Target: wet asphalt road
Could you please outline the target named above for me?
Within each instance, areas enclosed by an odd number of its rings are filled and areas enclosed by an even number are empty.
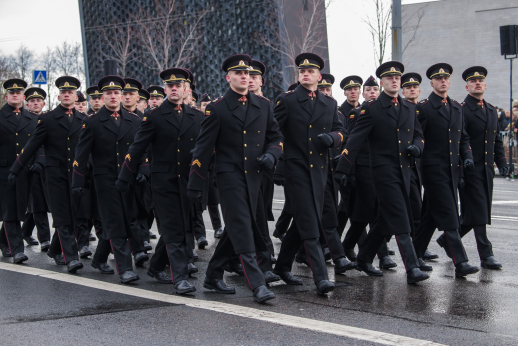
[[[205,290],[202,286],[206,267],[215,246],[212,232],[208,232],[209,247],[204,250],[196,250],[201,259],[196,264],[201,271],[190,280],[197,288],[193,299],[210,300],[383,332],[450,345],[518,345],[518,324],[515,311],[518,311],[518,258],[517,254],[518,184],[498,177],[495,181],[493,224],[487,229],[496,257],[505,267],[500,271],[483,270],[465,279],[455,279],[453,265],[435,242],[436,234],[429,248],[440,255],[439,260],[433,261],[434,270],[431,274],[431,279],[417,285],[406,285],[403,265],[397,252],[393,258],[399,266],[394,270],[387,270],[383,278],[373,278],[356,271],[335,277],[332,265],[328,265],[331,280],[335,281],[337,289],[326,297],[317,297],[309,268],[296,264],[293,272],[304,280],[304,286],[287,286],[281,283],[271,285],[276,299],[264,305],[254,303],[243,279],[234,274],[226,276],[226,282],[237,287],[237,295],[219,295]],[[318,344],[371,345],[375,343],[261,321],[213,311],[131,296],[0,269],[0,339],[1,343],[24,345],[68,345],[75,343],[94,345],[200,345],[314,345]],[[24,267],[32,267],[65,274],[67,268],[56,266],[36,245],[25,250],[30,259]],[[172,285],[160,285],[146,275],[146,268],[138,268],[136,272],[142,277],[133,287],[169,294],[173,292]],[[103,276],[91,267],[88,258],[79,276],[118,284],[118,277],[114,275]],[[469,233],[464,242],[471,264],[480,265],[473,235]],[[276,218],[282,209],[284,197],[281,189],[276,188],[274,211]],[[211,228],[208,213],[204,213],[206,228]],[[277,253],[281,243],[273,237]],[[9,259],[1,258],[1,263],[12,263]],[[390,242],[389,247],[396,250],[395,242]],[[274,230],[274,222],[270,222],[270,232]],[[96,242],[92,242],[91,249],[95,249]]]

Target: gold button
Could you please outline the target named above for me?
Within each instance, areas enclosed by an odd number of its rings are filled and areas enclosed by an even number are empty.
[[[452,129],[449,129],[449,133],[451,130]]]
[[[180,152],[180,149],[176,150],[179,152]]]
[[[309,141],[311,141],[311,138],[309,138]]]
[[[243,131],[244,134],[246,134],[246,131]]]
[[[68,158],[68,161],[70,161],[70,158]]]
[[[70,151],[70,148],[68,148],[68,151]]]
[[[320,153],[320,156],[322,156],[322,153]]]
[[[400,157],[402,154],[403,153],[399,153]]]
[[[484,142],[487,143],[487,140]]]
[[[310,167],[312,168],[313,166],[311,163]]]
[[[260,133],[260,131],[256,132],[259,133]]]
[[[118,167],[120,167],[120,164],[118,164]]]
[[[406,142],[409,144],[410,144],[410,141]]]
[[[453,164],[450,165],[453,166]]]
[[[193,141],[193,138],[189,139],[192,141]]]
[[[16,136],[18,136],[18,133],[16,133]]]
[[[30,136],[30,134],[27,135]]]
[[[450,152],[450,155],[452,155],[452,152]]]
[[[19,156],[19,154],[16,155]]]
[[[448,141],[451,143],[451,140]]]
[[[487,154],[487,151],[484,153]]]
[[[460,132],[460,130],[457,131]]]
[[[400,167],[402,168],[402,164]]]
[[[247,171],[245,169],[245,174],[247,174]]]
[[[68,169],[68,172],[70,172],[70,169]]]
[[[406,130],[409,132],[410,130],[411,129]]]
[[[118,142],[115,143],[118,145]]]
[[[309,125],[309,128],[312,128],[312,125]]]
[[[178,140],[180,140],[180,137],[178,137]]]
[[[119,156],[119,153],[117,153],[117,156]]]
[[[244,144],[244,147],[247,147],[247,144]]]
[[[19,146],[19,143],[16,143],[16,146]]]
[[[243,158],[246,160],[247,160],[247,157]]]
[[[484,164],[487,165],[487,162]]]
[[[180,165],[180,162],[178,162],[178,165]]]
[[[261,145],[257,144],[257,148],[258,147]]]
[[[180,177],[180,174],[177,176]]]
[[[325,167],[321,166],[321,170],[322,169]]]
[[[312,154],[312,151],[310,151],[310,154]]]
[[[399,128],[397,130],[399,133]]]
[[[398,141],[398,143],[401,143],[401,141]]]
[[[327,128],[324,127],[323,129],[325,130]]]
[[[69,136],[67,139],[68,140],[70,140]]]

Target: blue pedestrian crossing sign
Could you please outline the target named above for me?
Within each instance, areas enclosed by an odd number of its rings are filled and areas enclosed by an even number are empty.
[[[47,71],[45,70],[34,70],[33,84],[47,84]]]

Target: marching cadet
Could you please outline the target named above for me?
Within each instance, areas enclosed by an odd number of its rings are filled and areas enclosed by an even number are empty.
[[[27,86],[26,82],[20,79],[9,79],[4,82],[3,86],[6,92],[6,103],[0,110],[0,153],[3,157],[0,161],[0,206],[2,211],[0,215],[0,221],[3,221],[0,237],[0,248],[4,257],[13,257],[13,262],[19,264],[29,260],[24,253],[23,236],[20,223],[24,220],[29,200],[33,175],[30,171],[41,172],[41,164],[33,158],[34,154],[27,158],[32,163],[18,172],[19,183],[13,186],[15,176],[7,169],[18,160],[23,147],[33,135],[37,124],[37,117],[22,106],[25,99],[24,90]]]
[[[187,77],[184,83],[186,90],[183,101],[186,104],[191,105],[192,99],[192,92],[195,88],[194,81],[194,77],[191,71],[187,69],[183,69],[187,72]]]
[[[127,111],[136,114],[141,120],[143,117],[145,114],[138,109],[138,104],[140,97],[139,90],[141,90],[142,86],[141,82],[135,79],[131,78],[124,78],[125,85],[122,91],[122,97],[123,95],[122,104],[123,108]]]
[[[487,69],[481,66],[473,66],[463,71],[462,78],[467,82],[466,89],[468,93],[463,104],[463,111],[467,132],[473,152],[474,170],[464,172],[464,182],[459,190],[461,206],[461,225],[460,236],[463,237],[473,229],[482,267],[489,269],[499,269],[503,266],[493,257],[492,245],[487,236],[486,225],[491,223],[491,210],[494,173],[493,165],[495,162],[501,175],[506,176],[508,172],[503,144],[498,133],[498,117],[496,109],[484,99],[484,94],[487,87],[485,80],[487,73]],[[441,236],[441,243],[445,243],[443,234]]]
[[[190,104],[192,107],[196,107],[197,105],[197,101],[199,97],[198,93],[193,90],[192,93],[192,98],[191,98],[192,100]]]
[[[89,100],[90,108],[88,112],[87,113],[88,117],[94,114],[100,110],[104,104],[101,97],[102,93],[99,89],[97,85],[94,85],[89,87],[86,91],[86,92],[89,96]]]
[[[266,288],[264,276],[256,261],[256,251],[266,251],[267,249],[256,220],[257,205],[264,171],[272,170],[282,151],[283,138],[278,129],[277,123],[274,118],[270,102],[253,94],[248,91],[251,57],[242,53],[228,58],[222,63],[222,70],[227,73],[226,77],[229,87],[225,94],[208,105],[205,111],[206,115],[194,150],[187,195],[195,202],[201,203],[205,183],[212,154],[216,151],[214,167],[224,220],[226,228],[209,263],[203,287],[220,293],[231,294],[235,293],[235,289],[226,285],[223,280],[224,269],[233,253],[238,254],[248,285],[252,289],[255,302],[263,302],[275,298],[274,294]]]
[[[160,86],[153,85],[145,89],[149,92],[150,96],[148,104],[150,109],[160,106],[164,100],[165,96],[164,88]]]
[[[137,108],[139,112],[143,115],[146,110],[150,96],[149,92],[146,90],[141,88],[138,92],[139,94],[139,99],[137,103]]]
[[[45,181],[45,171],[42,163],[37,162],[33,165],[37,165],[42,170],[33,170],[32,179],[32,183],[28,208],[22,228],[23,236],[28,245],[36,245],[41,244],[41,251],[47,251],[50,247],[50,228],[47,214],[49,210],[47,201],[48,199],[47,187]],[[42,110],[45,105],[46,92],[40,88],[28,88],[25,92],[25,100],[27,108],[31,113],[37,116],[41,115]],[[33,230],[36,225],[38,242],[32,236]]]
[[[207,105],[211,102],[211,97],[207,94],[203,94],[199,101],[199,107],[202,112],[204,112]]]
[[[79,112],[86,115],[87,111],[88,104],[86,99],[83,93],[79,90],[77,90],[77,100],[75,103],[75,109]]]
[[[380,79],[383,90],[378,98],[363,105],[357,123],[348,138],[334,176],[341,185],[346,185],[355,159],[367,140],[369,145],[371,168],[384,173],[372,175],[377,201],[377,219],[365,240],[360,247],[357,259],[358,270],[363,271],[372,276],[382,276],[383,272],[374,268],[372,264],[374,257],[387,236],[395,235],[396,240],[407,271],[407,283],[414,283],[428,279],[429,275],[419,270],[419,263],[413,247],[410,235],[412,227],[410,222],[411,216],[409,197],[410,175],[410,156],[418,157],[423,149],[424,143],[415,107],[398,96],[404,66],[400,62],[390,61],[379,66],[375,74]]]
[[[78,198],[82,193],[85,183],[85,177],[88,173],[87,163],[91,154],[93,175],[98,201],[103,230],[101,237],[102,241],[109,241],[121,282],[126,284],[140,279],[133,271],[130,242],[128,242],[136,228],[136,212],[134,190],[128,187],[117,184],[117,178],[128,149],[138,131],[141,121],[137,116],[121,108],[122,95],[121,91],[126,84],[124,80],[117,76],[106,76],[99,81],[98,85],[103,94],[104,106],[94,116],[83,121],[81,136],[76,148],[76,154],[73,166],[72,194]],[[106,263],[109,253],[104,250],[101,260],[97,250],[92,263],[93,267],[103,272],[110,271]],[[146,180],[149,166],[142,161],[138,171],[137,181]],[[136,265],[148,258],[143,252],[139,252],[135,254]]]
[[[401,77],[402,89],[402,93],[405,99],[406,100],[414,104],[418,104],[418,98],[421,93],[420,86],[422,79],[421,75],[414,72],[410,72],[405,74]]]
[[[447,95],[450,84],[451,66],[445,63],[439,63],[430,67],[426,73],[433,90],[428,99],[423,100],[417,104],[418,118],[421,125],[426,145],[420,159],[420,166],[422,182],[424,189],[423,206],[424,210],[416,236],[413,241],[420,264],[422,270],[432,271],[432,267],[421,260],[436,228],[444,232],[445,237],[437,240],[440,246],[444,248],[447,254],[450,253],[454,264],[456,277],[461,277],[478,272],[479,268],[468,264],[468,258],[463,246],[459,232],[460,224],[457,198],[460,168],[461,164],[468,171],[473,170],[474,166],[472,152],[465,128],[462,106]]]
[[[160,221],[160,229],[161,237],[151,260],[148,275],[155,278],[160,282],[173,282],[177,293],[184,294],[197,291],[187,280],[189,276],[188,268],[189,254],[193,252],[189,245],[193,236],[191,232],[193,215],[191,205],[187,196],[187,182],[189,178],[189,165],[191,161],[191,152],[194,148],[199,131],[203,114],[198,110],[183,103],[188,73],[182,68],[173,68],[161,71],[160,76],[164,83],[167,99],[157,108],[147,113],[124,162],[124,166],[119,176],[118,184],[127,184],[132,181],[139,161],[145,153],[147,148],[151,144],[153,160],[151,164],[151,186],[155,203],[155,211]],[[165,261],[161,268],[154,268],[155,259],[160,257],[168,258],[170,265],[171,279],[164,273]]]
[[[72,181],[73,164],[75,157],[75,148],[79,139],[82,120],[85,116],[75,110],[74,105],[77,98],[76,90],[80,87],[79,79],[69,76],[61,76],[54,82],[59,91],[58,97],[60,104],[53,110],[39,117],[37,128],[10,169],[13,182],[29,163],[32,157],[42,145],[45,152],[45,167],[50,206],[53,222],[53,226],[56,230],[53,236],[47,255],[55,260],[57,264],[65,263],[69,273],[74,273],[83,268],[83,264],[78,260],[78,249],[74,235],[74,225],[76,209],[76,203],[72,203],[70,185]]]
[[[318,294],[326,294],[334,289],[334,284],[329,281],[325,261],[319,241],[326,180],[328,173],[328,148],[341,145],[343,141],[343,127],[339,120],[337,103],[334,99],[318,91],[318,83],[322,78],[320,70],[324,68],[324,60],[314,53],[302,53],[296,57],[295,63],[299,70],[298,79],[300,83],[294,91],[281,94],[274,109],[274,115],[285,138],[285,147],[283,153],[285,188],[293,215],[293,223],[283,241],[274,272],[289,285],[301,285],[302,281],[294,277],[291,271],[294,258],[301,245],[303,245],[310,263]]]
[[[261,62],[257,60],[252,60],[250,69],[249,73],[250,77],[249,82],[249,91],[253,93],[258,96],[263,96],[262,89],[263,84],[263,80],[266,69],[265,65]]]

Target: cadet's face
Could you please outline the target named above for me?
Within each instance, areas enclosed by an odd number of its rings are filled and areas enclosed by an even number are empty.
[[[191,83],[187,82],[184,82],[185,91],[183,96],[184,100],[189,101],[191,100],[192,94]],[[184,103],[188,103],[190,102],[186,102]]]
[[[254,92],[259,91],[262,86],[262,79],[261,75],[254,74],[249,76],[249,90],[250,92]]]
[[[141,99],[137,102],[137,109],[141,111],[142,112],[144,112],[147,106],[147,100]]]
[[[210,103],[208,102],[201,102],[200,105],[200,109],[203,111],[201,112],[205,112],[206,106]]]
[[[332,96],[332,88],[330,87],[322,87],[324,88],[319,88],[319,91],[326,95],[331,96]]]
[[[448,91],[450,86],[450,78],[445,76],[446,77],[443,77],[433,78],[430,83],[434,91],[438,92],[443,93]]]
[[[379,87],[377,86],[365,86],[364,89],[363,94],[362,94],[365,100],[366,101],[370,101],[370,100],[378,98],[379,94],[380,94]]]
[[[415,100],[417,100],[421,92],[420,87],[419,85],[409,85],[411,86],[407,86],[403,87],[403,89],[402,93],[405,98],[411,101],[415,102]]]
[[[23,104],[24,99],[25,101],[25,96],[23,92],[21,91],[14,91],[10,92],[7,92],[5,98],[8,104],[13,107],[20,108]]]
[[[87,109],[87,101],[82,101],[84,102],[75,102],[75,104],[74,106],[76,110],[80,112],[85,113]]]
[[[135,106],[140,97],[138,93],[138,91],[132,91],[130,92],[123,92],[123,105],[127,108],[131,108]]]
[[[299,74],[298,81],[304,86],[308,89],[311,88],[309,87],[314,88],[322,78],[322,77],[319,70],[315,68],[302,68],[304,69],[299,69]]]
[[[89,102],[92,109],[96,112],[101,109],[104,104],[104,103],[101,97],[100,96],[98,97],[90,97],[90,98]]]
[[[122,100],[122,95],[121,90],[104,90],[102,98],[107,109],[111,111],[115,111],[119,109],[120,108],[120,104]]]
[[[390,75],[392,76],[388,76],[382,77],[380,81],[382,86],[387,94],[388,95],[393,97],[396,95],[400,88],[401,78],[401,76],[397,75]]]
[[[470,95],[475,95],[479,96],[484,94],[484,93],[487,88],[487,86],[484,78],[475,78],[477,79],[472,79],[468,80],[466,87],[466,89]]]
[[[231,88],[235,91],[241,93],[246,93],[248,90],[250,76],[249,75],[249,71],[234,71],[230,70],[232,71],[228,71],[226,78],[227,82],[229,82]]]
[[[171,84],[166,84],[165,86],[165,90],[168,100],[174,103],[182,103],[184,98],[184,94],[187,92],[184,81],[179,83]]]
[[[156,107],[161,105],[164,99],[163,97],[159,96],[151,96],[149,100],[149,106],[152,107]]]
[[[40,113],[45,105],[45,101],[40,98],[32,98],[27,102],[27,106],[28,110],[34,113],[40,114]]]
[[[71,108],[75,106],[75,102],[76,102],[78,98],[77,94],[75,90],[60,90],[58,97],[58,99],[65,108]]]
[[[344,94],[346,97],[348,102],[352,104],[358,101],[359,100],[360,92],[360,87],[352,87],[345,90],[344,89]]]

